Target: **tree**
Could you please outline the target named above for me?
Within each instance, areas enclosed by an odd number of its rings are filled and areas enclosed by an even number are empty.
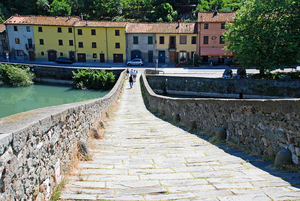
[[[160,20],[160,18],[164,21],[170,22],[178,20],[177,19],[177,11],[174,11],[172,6],[168,3],[164,3],[156,7],[155,11],[155,15],[156,15],[158,20]]]
[[[108,17],[108,18],[112,18],[116,16],[121,15],[123,11],[123,4],[121,0],[95,0],[94,3],[94,8],[93,12],[97,17],[98,19],[102,19]]]
[[[260,74],[262,75],[266,72],[268,73],[275,69],[294,66],[296,64],[296,60],[300,55],[300,21],[299,14],[300,4],[298,0],[271,0],[248,0],[237,12],[233,23],[227,23],[224,35],[224,40],[228,42],[225,46],[224,50],[235,53],[237,59],[241,60],[242,65],[246,67],[255,67],[260,70]]]
[[[51,9],[50,14],[53,16],[67,16],[71,14],[71,6],[65,1],[67,0],[54,0],[51,5]]]

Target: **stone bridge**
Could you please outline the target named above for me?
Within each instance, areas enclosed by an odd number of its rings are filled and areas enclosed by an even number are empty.
[[[60,196],[60,200],[209,200],[213,201],[242,200],[300,200],[300,174],[289,171],[280,171],[273,168],[273,163],[253,155],[226,143],[212,143],[206,134],[190,132],[184,128],[176,126],[156,116],[147,110],[143,101],[139,80],[135,82],[133,88],[129,88],[128,80],[126,80],[124,90],[118,102],[118,108],[114,109],[106,125],[104,139],[100,140],[94,140],[91,150],[93,156],[91,161],[78,162],[78,171],[68,176],[65,188]]]

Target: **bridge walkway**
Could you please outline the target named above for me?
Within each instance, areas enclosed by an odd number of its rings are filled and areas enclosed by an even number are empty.
[[[139,82],[135,82],[133,88],[129,89],[129,84],[126,80],[125,88],[117,109],[113,111],[106,129],[104,140],[97,140],[93,150],[94,154],[92,161],[80,162],[80,168],[79,173],[70,177],[66,186],[60,197],[61,200],[175,200],[179,199],[186,200],[209,200],[213,201],[222,200],[287,200],[300,199],[300,188],[299,184],[300,174],[280,171],[270,168],[271,163],[227,144],[211,144],[206,135],[197,135],[175,126],[155,116],[146,109],[142,97]]]

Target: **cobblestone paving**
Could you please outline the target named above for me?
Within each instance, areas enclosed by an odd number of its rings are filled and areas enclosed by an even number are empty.
[[[70,200],[192,200],[226,201],[228,200],[239,201],[255,200],[259,201],[270,200],[300,200],[300,174],[287,172],[281,172],[270,168],[271,163],[262,159],[225,144],[210,144],[206,135],[195,135],[188,132],[156,117],[146,109],[143,102],[139,85],[137,81],[131,90],[127,82],[118,108],[111,117],[107,126],[105,138],[97,143],[97,147],[93,150],[94,154],[93,161],[82,162],[78,165],[81,167],[80,174],[70,177],[65,189],[61,195],[61,199]]]

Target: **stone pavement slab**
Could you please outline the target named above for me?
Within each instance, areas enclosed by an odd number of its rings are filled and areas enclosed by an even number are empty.
[[[204,134],[193,134],[159,118],[147,110],[143,101],[138,79],[131,90],[126,79],[124,91],[119,101],[118,108],[113,111],[106,126],[104,139],[94,141],[95,146],[91,150],[93,154],[93,160],[79,163],[79,173],[70,176],[66,188],[61,195],[60,200],[193,200],[212,201],[283,200],[300,200],[300,174],[275,170],[269,161],[265,161],[261,158],[245,152],[235,147],[230,146],[225,143],[213,144],[208,141],[208,136]]]

